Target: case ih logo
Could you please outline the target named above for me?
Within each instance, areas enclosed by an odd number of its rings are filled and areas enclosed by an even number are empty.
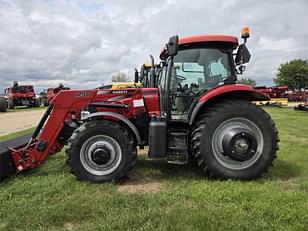
[[[126,90],[116,90],[111,92],[113,93],[111,94],[125,94],[129,92]]]
[[[82,91],[84,92],[80,92],[77,96],[78,97],[87,97],[91,95],[91,92],[87,91]]]

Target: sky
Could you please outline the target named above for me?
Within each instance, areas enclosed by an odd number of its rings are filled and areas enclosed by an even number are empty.
[[[270,0],[266,1],[258,0],[230,0],[226,1],[210,0],[157,0],[153,1],[137,0],[130,1],[120,0],[17,0],[0,0],[0,93],[16,79],[21,84],[33,84],[37,92],[50,87],[55,87],[60,83],[75,89],[92,89],[104,83],[110,83],[113,75],[120,71],[133,78],[135,66],[139,68],[142,63],[149,62],[148,54],[153,54],[157,62],[160,50],[172,35],[186,36],[202,34],[228,34],[240,37],[241,28],[248,25],[252,31],[247,45],[252,55],[243,77],[255,79],[258,85],[273,85],[272,81],[276,74],[279,65],[293,59],[308,59],[308,0]]]

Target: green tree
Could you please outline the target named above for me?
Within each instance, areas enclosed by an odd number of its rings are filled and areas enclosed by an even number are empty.
[[[275,84],[279,86],[284,85],[288,85],[289,89],[294,90],[298,90],[300,91],[308,87],[308,60],[296,59],[283,64],[282,63],[278,69],[278,72],[275,79],[274,80]]]
[[[236,82],[242,84],[251,85],[253,87],[257,86],[256,85],[256,81],[252,79],[248,78],[243,78],[239,80]]]
[[[118,72],[112,76],[112,82],[128,82],[128,80],[129,80],[127,75],[121,72]]]

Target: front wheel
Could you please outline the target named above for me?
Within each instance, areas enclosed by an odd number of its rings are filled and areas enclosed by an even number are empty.
[[[75,130],[68,142],[67,150],[66,150],[68,159],[67,162],[71,168],[71,173],[75,175],[80,180],[85,180],[95,182],[109,182],[118,180],[124,177],[133,166],[136,160],[136,148],[134,139],[124,126],[122,126],[115,122],[103,120],[101,121],[91,121],[84,124]]]
[[[247,180],[261,177],[263,173],[267,171],[276,156],[276,152],[278,148],[278,133],[274,123],[266,112],[259,107],[243,100],[229,100],[215,104],[199,117],[195,124],[191,139],[192,141],[193,156],[206,173],[211,176],[224,179],[238,179]]]

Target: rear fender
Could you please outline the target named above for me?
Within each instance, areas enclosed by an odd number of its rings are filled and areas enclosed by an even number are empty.
[[[204,94],[198,101],[194,108],[190,114],[189,123],[189,125],[192,125],[194,121],[201,112],[207,109],[207,108],[220,101],[231,99],[240,99],[250,101],[265,101],[270,100],[270,98],[264,94],[260,92],[255,90],[251,87],[247,85],[237,84],[233,84],[229,85],[226,85],[216,88],[213,89]]]
[[[137,128],[132,122],[122,115],[117,113],[111,112],[96,112],[88,115],[83,118],[85,121],[97,118],[111,119],[119,120],[125,124],[132,132],[135,136],[139,145],[143,145],[143,143],[139,132]]]

